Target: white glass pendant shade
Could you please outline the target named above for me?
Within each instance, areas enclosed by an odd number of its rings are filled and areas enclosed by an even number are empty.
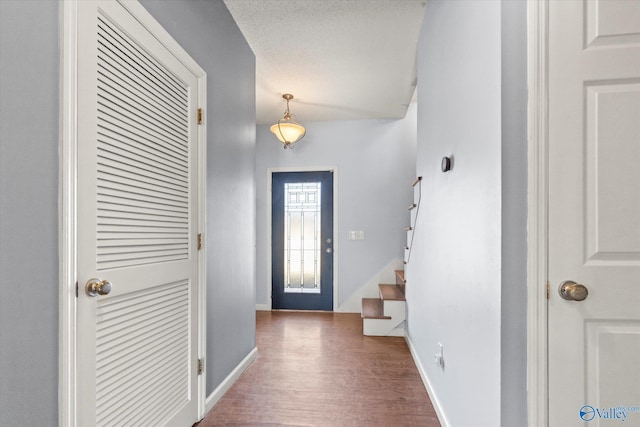
[[[283,94],[282,96],[286,101],[286,110],[282,119],[278,120],[278,122],[270,127],[270,131],[277,137],[279,141],[283,143],[285,149],[292,148],[294,143],[300,140],[305,136],[306,132],[305,128],[300,124],[292,120],[292,115],[289,108],[289,102],[294,96],[290,94]]]
[[[270,130],[282,143],[289,144],[295,143],[304,137],[306,132],[305,128],[301,125],[295,122],[282,120],[277,123],[271,126]]]

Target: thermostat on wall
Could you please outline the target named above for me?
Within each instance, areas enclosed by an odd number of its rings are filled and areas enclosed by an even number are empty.
[[[450,170],[451,170],[452,162],[452,158],[446,156],[442,158],[441,164],[441,168],[442,172],[446,172]]]

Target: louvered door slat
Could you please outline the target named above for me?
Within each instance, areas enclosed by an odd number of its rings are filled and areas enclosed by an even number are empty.
[[[184,200],[188,200],[188,193],[186,194],[186,189],[178,187],[160,180],[155,180],[145,175],[130,173],[114,167],[109,167],[105,164],[99,164],[98,176],[102,183],[110,182],[114,184],[119,184],[137,191],[145,191],[141,194],[160,194]]]
[[[188,186],[183,184],[170,182],[168,178],[164,176],[144,168],[145,165],[137,169],[124,161],[118,162],[120,159],[113,153],[109,153],[109,157],[103,156],[99,159],[97,173],[102,174],[101,178],[107,179],[108,178],[127,182],[132,181],[142,186],[149,188],[155,188],[161,191],[166,190],[170,190],[174,194],[183,198],[188,196]]]
[[[100,219],[97,225],[97,229],[99,233],[117,234],[124,237],[129,233],[134,231],[149,234],[161,233],[182,235],[188,232],[188,226],[179,226],[172,224],[174,223],[158,226],[154,225],[126,224],[117,224],[103,223],[101,219]]]
[[[149,80],[145,78],[145,73],[134,67],[124,59],[112,50],[111,46],[100,44],[98,50],[98,58],[105,63],[98,68],[104,73],[109,72],[109,76],[115,77],[123,74],[129,77],[132,82],[134,82],[139,91],[147,95],[151,99],[157,102],[165,105],[165,109],[181,123],[183,118],[181,109],[176,107],[170,97],[165,94],[159,87]],[[121,72],[116,72],[113,70],[121,70]]]
[[[171,352],[172,346],[179,346],[183,344],[178,338],[185,333],[185,325],[177,324],[169,324],[168,332],[158,333],[145,337],[145,345],[139,344],[128,348],[129,354],[123,355],[119,358],[113,357],[108,362],[103,362],[101,367],[111,370],[108,375],[104,375],[97,377],[100,381],[100,387],[96,390],[102,395],[120,395],[126,392],[126,389],[132,387],[132,381],[146,375],[141,369],[148,369],[159,363],[158,361],[164,358],[167,352]],[[151,355],[140,354],[140,350],[144,348],[154,351]],[[126,357],[130,355],[135,355],[135,357]]]
[[[135,425],[141,425],[154,426],[159,425],[159,420],[165,419],[175,412],[185,402],[176,402],[170,392],[171,389],[182,388],[186,386],[184,378],[175,375],[167,378],[165,382],[158,392],[156,397],[158,400],[151,405],[150,399],[147,399],[148,402],[142,410],[134,408],[130,411],[130,416],[131,422]]]
[[[129,357],[123,357],[131,354],[135,354],[138,349],[149,347],[164,347],[175,341],[174,336],[182,326],[179,322],[182,313],[178,310],[166,311],[161,319],[157,319],[153,321],[144,320],[141,324],[145,324],[147,328],[152,328],[152,331],[144,331],[139,328],[128,332],[124,339],[121,335],[113,335],[107,334],[103,340],[99,350],[105,354],[100,356],[97,365],[104,369],[105,374],[107,372],[106,368],[115,363],[115,369],[102,379],[99,390],[109,386],[112,381],[110,379],[116,377],[111,374],[119,374],[119,372],[126,370],[128,366],[135,366],[136,359]],[[127,353],[119,352],[119,345],[126,346]]]
[[[104,164],[115,167],[135,173],[155,177],[160,180],[182,187],[186,187],[187,183],[184,179],[184,175],[188,169],[188,165],[176,162],[176,158],[169,158],[157,156],[151,157],[147,153],[132,146],[131,142],[123,143],[103,135],[100,139],[102,146],[99,155],[100,164]],[[112,160],[111,156],[117,156],[118,160]]]
[[[99,363],[103,358],[108,357],[107,347],[113,347],[114,339],[116,340],[123,336],[128,337],[140,330],[144,330],[148,326],[146,322],[159,321],[169,316],[173,316],[176,310],[182,306],[176,302],[183,302],[188,295],[181,285],[180,288],[164,292],[159,288],[152,294],[145,295],[144,299],[137,297],[126,299],[122,298],[121,303],[108,310],[101,310],[101,325],[95,333],[98,340],[97,346],[101,351],[96,359]]]
[[[181,236],[181,234],[171,233],[161,233],[153,232],[149,233],[139,232],[131,232],[127,233],[103,233],[103,236],[98,243],[99,246],[103,242],[119,242],[122,244],[126,244],[131,241],[137,241],[141,239],[146,239],[150,241],[163,241],[172,239],[177,242],[185,240]]]
[[[185,208],[188,207],[188,195],[179,198],[168,195],[164,193],[155,192],[138,186],[123,184],[101,180],[98,187],[98,194],[102,196],[102,194],[126,198],[137,198],[156,203],[159,205],[173,206]]]
[[[100,414],[104,414],[105,425],[123,425],[121,420],[126,420],[126,425],[147,425],[151,426],[160,425],[150,417],[160,417],[157,413],[163,408],[165,399],[176,404],[183,404],[187,397],[176,401],[175,390],[183,390],[187,388],[184,372],[170,370],[184,355],[184,349],[189,342],[185,341],[177,344],[173,354],[165,358],[158,356],[151,358],[151,362],[139,373],[146,375],[142,380],[134,379],[130,381],[132,385],[123,388],[121,393],[113,393],[119,398],[110,405],[98,409]],[[137,423],[135,419],[145,407],[150,410],[149,417],[145,416],[144,422]]]
[[[159,212],[175,214],[184,214],[187,210],[185,207],[162,204],[158,204],[147,200],[142,200],[132,197],[126,197],[126,195],[120,194],[116,196],[108,194],[108,191],[99,194],[98,207],[100,209],[104,209],[108,211],[113,210],[121,210],[127,212],[133,212],[153,210]]]
[[[105,264],[108,263],[113,263],[131,261],[138,261],[142,259],[163,259],[167,261],[180,259],[184,257],[185,249],[166,249],[152,252],[147,250],[135,252],[126,252],[110,255],[102,255]],[[138,255],[142,253],[146,254],[143,258]]]
[[[140,160],[144,163],[150,162],[165,166],[165,170],[169,172],[176,173],[178,179],[183,177],[188,168],[188,164],[187,159],[182,157],[182,153],[178,153],[174,150],[163,146],[156,141],[149,139],[145,139],[143,136],[132,133],[132,129],[128,129],[109,122],[102,122],[98,134],[98,136],[105,145],[104,150],[108,150],[106,146],[114,147],[116,149],[120,150],[128,156],[133,155],[135,160]]]
[[[186,249],[177,245],[166,245],[160,248],[155,255],[156,256],[167,254],[171,254],[176,255],[183,253]],[[106,256],[110,255],[119,254],[125,252],[122,247],[119,246],[114,248],[99,249],[99,253]],[[148,248],[141,246],[131,246],[126,248],[126,253],[136,254],[141,253],[148,253]],[[176,253],[170,253],[174,251]]]
[[[100,104],[126,117],[133,122],[137,123],[139,127],[148,131],[157,130],[159,134],[164,135],[171,141],[175,141],[178,147],[186,142],[184,134],[185,130],[167,125],[165,119],[155,111],[148,105],[141,104],[133,97],[129,94],[130,98],[125,98],[126,94],[116,92],[109,86],[99,81],[98,90],[101,95]]]
[[[167,71],[165,67],[150,56],[126,35],[121,32],[107,20],[99,18],[98,25],[99,43],[111,46],[113,51],[118,53],[121,58],[122,58],[135,69],[140,69],[144,74],[148,74],[148,80],[153,84],[157,85],[161,94],[172,94],[178,97],[186,107],[187,101],[187,96],[182,93],[182,84],[173,74]]]
[[[173,157],[173,160],[185,164],[187,160],[184,151],[180,148],[172,144],[167,142],[160,136],[159,138],[155,135],[145,132],[127,121],[123,121],[126,117],[116,116],[110,110],[100,105],[97,114],[100,120],[100,128],[98,129],[99,135],[104,129],[125,135],[133,140],[143,144],[158,148],[158,150],[163,150]]]
[[[165,177],[143,169],[135,170],[127,165],[122,163],[118,164],[116,160],[102,158],[98,166],[98,173],[102,173],[104,178],[110,178],[127,182],[132,181],[144,186],[149,187],[153,186],[158,189],[165,190],[172,190],[176,195],[183,196],[188,187],[170,181]]]
[[[115,201],[107,196],[102,196],[102,200],[98,202],[98,207],[105,212],[121,212],[123,210],[132,214],[147,214],[151,213],[155,214],[181,218],[184,211],[178,208],[172,207],[166,207],[162,208],[156,205],[138,200],[127,200],[126,202],[122,200]]]
[[[165,122],[171,126],[179,128],[186,131],[188,127],[184,120],[185,118],[177,115],[176,112],[168,108],[148,94],[139,89],[139,85],[135,85],[135,81],[125,74],[108,63],[103,61],[101,67],[98,71],[100,82],[109,88],[108,91],[112,93],[117,93],[119,97],[128,95],[139,105],[145,105],[156,117],[162,117]]]
[[[106,122],[112,122],[127,126],[135,132],[140,135],[146,136],[150,140],[161,142],[167,147],[172,147],[176,153],[184,159],[186,156],[186,142],[170,133],[165,132],[150,122],[139,116],[135,115],[122,106],[111,102],[108,95],[105,94],[98,102],[98,107],[99,117]]]
[[[140,231],[147,232],[153,230],[161,231],[166,230],[188,230],[189,226],[188,221],[185,221],[178,218],[162,219],[154,218],[153,217],[140,219],[132,217],[128,215],[124,217],[114,217],[110,211],[107,215],[103,215],[98,218],[97,224],[100,230],[108,231],[108,227],[114,227],[122,230],[125,232],[131,231],[131,227],[138,227]]]
[[[99,19],[98,28],[101,35],[101,39],[110,43],[120,52],[148,74],[150,79],[158,84],[163,86],[162,91],[164,93],[172,92],[183,100],[186,106],[188,102],[188,97],[182,93],[182,82],[172,73],[167,70],[165,66],[161,64],[125,34],[107,20]]]
[[[98,189],[97,246],[102,247],[107,241],[112,243],[110,251],[97,251],[98,270],[188,259],[189,216],[188,159],[189,154],[186,100],[188,96],[187,88],[117,28],[105,19],[100,19],[98,27],[98,131],[101,136],[98,140]],[[169,219],[160,217],[128,215],[128,205],[140,205],[141,202],[153,208],[182,213]],[[155,246],[152,239],[176,238],[177,247],[168,248],[164,245]],[[151,243],[135,250],[129,249],[142,237]],[[127,90],[112,83],[122,80],[123,72],[127,74]]]
[[[102,269],[109,269],[122,268],[136,266],[143,264],[152,264],[156,263],[178,261],[184,259],[184,256],[160,256],[152,257],[140,257],[136,258],[134,257],[124,258],[120,260],[112,262],[106,262],[102,263]]]
[[[109,131],[122,134],[126,137],[119,139],[127,145],[119,147],[125,151],[133,150],[137,146],[148,146],[153,150],[154,146],[159,151],[167,154],[171,163],[175,163],[177,169],[174,171],[178,178],[183,177],[188,167],[188,160],[185,152],[164,140],[153,135],[145,132],[129,123],[119,119],[105,110],[99,110],[98,115],[100,122],[100,128],[97,130],[100,136]],[[102,143],[106,145],[101,149],[108,151],[108,145],[117,146],[116,142],[118,139],[113,140],[100,138]],[[140,157],[150,162],[151,158],[143,156]]]
[[[154,213],[146,212],[138,212],[130,210],[124,210],[124,208],[117,210],[107,208],[103,208],[103,217],[108,218],[128,218],[134,220],[141,220],[158,221],[156,220],[171,222],[183,222],[183,218],[179,215],[172,215],[171,212],[161,212],[151,211]]]
[[[121,424],[131,416],[127,409],[144,407],[145,390],[150,390],[164,386],[166,374],[183,377],[189,365],[188,350],[188,333],[189,317],[188,280],[179,283],[169,284],[152,288],[139,293],[109,300],[102,305],[98,302],[96,341],[97,354],[96,367],[97,388],[96,392],[98,425],[114,425]],[[186,398],[187,390],[183,387],[177,389],[173,387],[171,394],[173,399],[181,395]],[[108,402],[103,408],[101,402]]]
[[[140,183],[133,181],[116,182],[117,176],[112,176],[100,173],[99,189],[100,193],[131,198],[139,197],[144,200],[148,200],[163,205],[186,207],[188,203],[188,195],[176,194],[164,188],[160,191]]]
[[[176,315],[180,313],[180,304],[189,296],[186,294],[171,294],[170,297],[175,299],[176,304],[172,304],[168,296],[163,299],[150,299],[142,305],[137,304],[128,306],[124,312],[112,313],[112,317],[110,326],[101,328],[98,332],[99,344],[96,346],[101,350],[96,360],[99,365],[110,358],[112,354],[109,349],[115,348],[126,340],[131,340],[138,341],[152,332],[146,329],[150,327],[155,327],[167,319],[172,319],[169,321],[174,323]]]
[[[99,241],[98,243],[97,251],[106,254],[112,253],[120,247],[125,247],[128,249],[135,250],[135,248],[142,247],[148,249],[149,246],[163,247],[163,245],[167,247],[174,247],[177,245],[182,245],[183,243],[178,241],[176,238],[160,239],[149,238],[145,239],[127,239],[126,245],[121,240],[115,239],[107,239]]]
[[[175,342],[163,342],[164,347],[157,346],[153,347],[160,354],[149,354],[143,359],[138,359],[136,364],[131,364],[121,368],[118,365],[117,379],[103,386],[98,390],[98,394],[110,399],[111,403],[105,403],[103,407],[98,403],[98,410],[104,409],[105,413],[109,411],[109,405],[117,406],[123,405],[132,398],[128,395],[135,395],[145,391],[145,387],[157,385],[159,380],[156,376],[157,372],[163,369],[162,365],[166,363],[180,363],[179,357],[168,357],[167,354],[174,354],[178,351],[182,351],[181,347],[183,347],[186,341],[177,341]],[[172,336],[177,337],[183,335],[188,331],[183,327],[172,330]],[[138,400],[138,404],[140,400],[135,398],[132,400]]]

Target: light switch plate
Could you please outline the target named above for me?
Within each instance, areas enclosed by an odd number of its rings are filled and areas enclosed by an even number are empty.
[[[360,230],[358,231],[349,231],[348,236],[348,240],[364,240],[365,236],[364,231]]]

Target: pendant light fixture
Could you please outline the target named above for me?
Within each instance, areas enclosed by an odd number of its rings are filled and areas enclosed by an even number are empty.
[[[286,110],[282,119],[278,120],[278,122],[271,126],[270,130],[278,139],[278,140],[284,144],[284,149],[294,149],[293,144],[302,139],[306,133],[305,127],[291,119],[292,115],[289,108],[289,101],[294,98],[292,94],[283,94],[282,96],[286,101]]]

